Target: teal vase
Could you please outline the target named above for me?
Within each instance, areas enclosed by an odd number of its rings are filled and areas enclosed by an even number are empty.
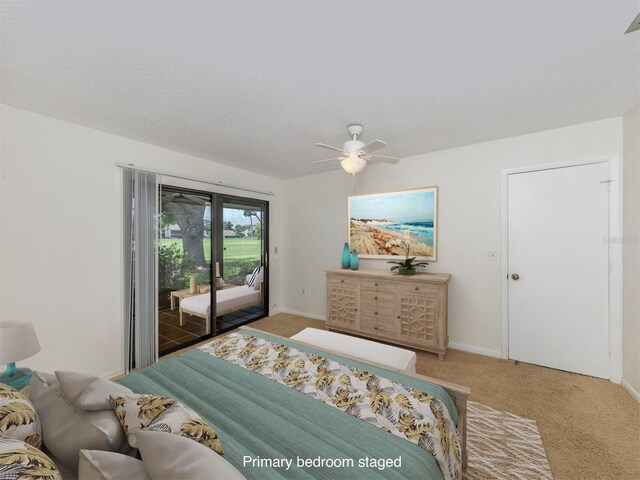
[[[346,241],[343,248],[343,250],[341,260],[341,264],[343,269],[349,269],[350,267],[350,254],[349,245]]]
[[[351,252],[350,262],[350,266],[351,270],[358,270],[359,266],[359,260],[358,255],[355,249]]]

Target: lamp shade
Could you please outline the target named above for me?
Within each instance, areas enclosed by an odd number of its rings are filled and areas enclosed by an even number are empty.
[[[41,349],[35,331],[31,322],[27,322],[22,324],[0,323],[0,364],[6,364],[23,360],[37,354]]]

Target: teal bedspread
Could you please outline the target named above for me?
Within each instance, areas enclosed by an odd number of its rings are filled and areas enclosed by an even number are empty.
[[[164,361],[122,378],[117,382],[139,393],[153,393],[177,399],[195,410],[213,425],[225,450],[224,457],[235,466],[249,479],[387,479],[444,479],[434,458],[421,447],[387,432],[301,393],[239,366],[198,350],[191,350],[183,355]],[[440,386],[333,355],[251,330],[251,334],[330,358],[377,374],[439,397],[448,407],[453,419],[457,422],[457,412],[451,399]]]

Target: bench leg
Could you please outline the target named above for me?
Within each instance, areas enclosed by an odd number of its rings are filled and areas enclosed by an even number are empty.
[[[180,308],[179,321],[179,325],[182,326],[184,325],[183,317],[183,313],[182,308]]]

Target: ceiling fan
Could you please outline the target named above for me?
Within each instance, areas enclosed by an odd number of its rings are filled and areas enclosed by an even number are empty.
[[[181,193],[170,193],[163,196],[162,201],[164,203],[173,203],[194,205],[204,205],[208,202],[204,199],[194,195],[184,195],[180,192]]]
[[[340,165],[346,172],[354,175],[364,169],[368,163],[380,163],[397,164],[400,159],[396,157],[370,154],[384,147],[388,144],[380,140],[375,140],[367,144],[357,139],[362,133],[363,129],[362,125],[356,124],[352,124],[347,127],[349,135],[352,139],[345,142],[342,148],[335,147],[321,143],[317,143],[314,145],[327,149],[340,152],[342,156],[311,162],[315,164],[333,161],[340,161]]]

